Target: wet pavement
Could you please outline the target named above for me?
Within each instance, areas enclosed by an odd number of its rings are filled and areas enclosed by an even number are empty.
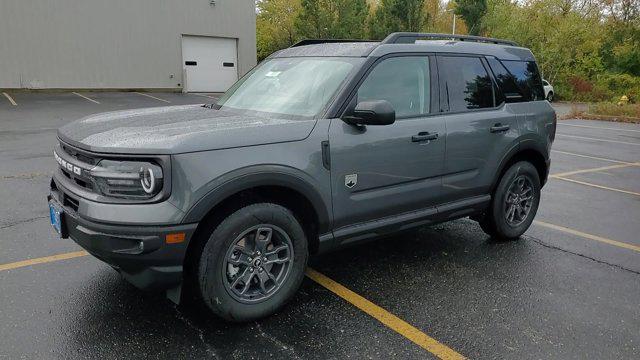
[[[560,122],[552,156],[552,177],[544,190],[536,224],[517,242],[495,243],[471,220],[463,219],[397,235],[311,259],[311,267],[412,325],[417,329],[468,358],[594,358],[607,359],[640,358],[640,163],[640,125],[566,119]],[[119,274],[93,257],[87,256],[0,271],[0,358],[210,358],[261,359],[392,358],[421,359],[435,356],[308,278],[293,301],[277,314],[262,321],[240,325],[223,323],[200,309],[174,305],[161,294],[141,292],[122,279]],[[11,93],[18,106],[0,100],[0,265],[80,250],[71,240],[58,240],[50,228],[46,203],[50,174],[56,167],[51,155],[56,128],[85,114],[128,108],[211,102],[211,98],[192,94],[150,93],[155,99],[134,93],[82,93],[99,104],[70,93]],[[599,170],[570,174],[589,169]]]

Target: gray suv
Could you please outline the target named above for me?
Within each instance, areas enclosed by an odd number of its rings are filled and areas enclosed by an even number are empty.
[[[173,302],[196,297],[222,318],[233,321],[248,321],[272,314],[294,295],[301,283],[309,256],[410,228],[466,217],[477,220],[484,231],[496,240],[512,240],[523,234],[534,220],[550,164],[550,148],[555,136],[556,114],[544,96],[541,77],[532,52],[511,42],[489,38],[433,34],[395,33],[380,42],[307,40],[275,53],[237,82],[216,104],[139,109],[91,115],[60,128],[54,155],[59,167],[53,177],[48,198],[52,225],[62,238],[71,238],[94,256],[111,265],[138,288],[163,290]]]

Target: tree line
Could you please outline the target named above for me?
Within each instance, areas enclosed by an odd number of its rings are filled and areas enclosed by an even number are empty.
[[[256,0],[258,60],[263,59],[273,52],[289,46],[302,39],[367,39],[378,40],[395,31],[452,33],[454,15],[456,19],[456,33],[496,37],[515,41],[522,46],[530,48],[536,57],[544,77],[552,83],[560,97],[571,100],[610,101],[625,94],[640,103],[640,0],[451,0],[447,2],[443,0]]]

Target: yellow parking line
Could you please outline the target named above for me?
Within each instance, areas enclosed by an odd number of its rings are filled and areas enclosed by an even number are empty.
[[[606,127],[592,126],[582,125],[572,124],[560,123],[559,121],[558,125],[563,126],[570,126],[574,127],[587,128],[603,130],[619,131],[632,132],[640,132],[640,130],[631,129],[619,128]]]
[[[384,309],[313,269],[308,268],[306,274],[309,278],[358,308],[393,330],[431,353],[441,359],[465,359],[463,356],[445,345],[430,337],[413,326]]]
[[[17,106],[17,103],[15,101],[10,95],[5,92],[1,93],[4,95],[13,106]]]
[[[135,93],[144,96],[160,101],[167,103],[170,103],[170,101],[153,96],[148,94],[137,92]]]
[[[587,182],[576,180],[558,176],[557,176],[552,175],[548,177],[551,178],[565,181],[593,187],[606,190],[618,192],[637,196],[640,196],[640,193],[636,192],[619,189],[595,184]]]
[[[600,160],[610,162],[624,164],[633,164],[630,162],[623,161],[612,159],[599,157],[581,154],[563,151],[557,150],[551,150],[552,153],[557,153],[574,156],[587,158],[596,160]]]
[[[590,140],[602,142],[616,143],[620,144],[631,145],[640,146],[640,143],[629,142],[612,140],[606,139],[597,138],[587,137],[572,135],[560,134],[556,134],[556,136],[573,138],[580,139]]]
[[[414,343],[441,359],[466,359],[462,355],[427,335],[408,323],[396,316],[324,275],[308,267],[306,274],[309,278],[358,308]],[[8,270],[75,258],[86,256],[89,254],[85,251],[73,252],[38,258],[31,259],[5,264],[0,264],[0,271]]]
[[[623,248],[632,250],[640,253],[640,246],[638,246],[631,244],[610,239],[586,233],[580,231],[565,227],[537,220],[533,222],[540,226],[556,230],[592,240]]]
[[[602,171],[607,170],[623,168],[634,166],[640,166],[640,163],[631,163],[627,164],[621,164],[595,168],[578,170],[560,173],[550,175],[550,176],[555,177],[564,177],[572,175],[585,173]]]
[[[76,251],[78,252],[73,252],[54,255],[50,256],[31,259],[10,263],[4,264],[0,264],[0,271],[8,270],[40,264],[70,259],[85,256],[89,254],[85,251]]]
[[[97,104],[99,104],[101,103],[97,101],[88,97],[83,95],[76,92],[72,92],[72,93],[89,101]]]

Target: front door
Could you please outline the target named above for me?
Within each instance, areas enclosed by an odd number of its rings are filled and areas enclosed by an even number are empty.
[[[379,61],[363,80],[350,104],[368,100],[388,100],[396,110],[396,122],[390,125],[376,126],[352,126],[339,119],[332,119],[329,131],[334,222],[334,228],[338,229],[351,225],[432,207],[436,204],[441,193],[441,176],[443,169],[445,145],[445,125],[442,117],[435,115],[434,107],[436,87],[432,79],[436,66],[428,55],[390,57]]]

